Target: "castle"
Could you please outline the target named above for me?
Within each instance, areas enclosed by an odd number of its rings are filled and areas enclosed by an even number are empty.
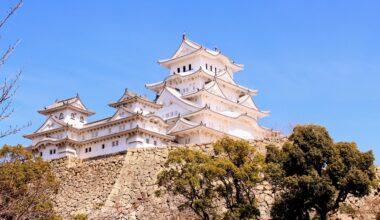
[[[96,121],[88,122],[87,118],[95,113],[87,108],[78,95],[68,99],[60,100],[38,111],[47,118],[43,125],[34,132],[23,136],[32,140],[32,144],[29,148],[35,157],[39,156],[49,160],[68,156],[72,156],[82,159],[125,151],[129,148],[154,147],[161,147],[178,144],[201,144],[210,143],[225,135],[235,138],[250,140],[260,139],[276,134],[270,129],[261,127],[258,123],[259,119],[268,115],[268,112],[260,111],[251,97],[257,95],[257,91],[241,86],[234,81],[234,74],[243,69],[243,65],[235,63],[217,49],[211,50],[187,39],[186,35],[183,35],[181,44],[173,55],[168,59],[158,61],[159,64],[169,70],[169,75],[162,81],[146,85],[146,88],[156,93],[156,98],[151,100],[126,90],[119,100],[108,105],[116,110],[112,116]]]

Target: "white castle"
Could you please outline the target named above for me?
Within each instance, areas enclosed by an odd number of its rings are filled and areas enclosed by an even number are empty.
[[[32,151],[34,156],[40,156],[46,159],[53,159],[68,156],[74,156],[82,159],[125,151],[129,148],[154,147],[164,147],[168,145],[185,144],[201,144],[210,143],[224,136],[249,140],[260,139],[276,134],[272,130],[261,127],[258,123],[259,119],[268,115],[270,113],[260,111],[251,97],[256,95],[257,91],[238,85],[234,80],[234,74],[243,69],[243,65],[235,63],[217,49],[211,50],[189,40],[183,35],[181,44],[171,58],[158,61],[160,65],[169,69],[170,73],[163,81],[145,85],[148,89],[156,93],[156,98],[152,101],[143,96],[132,93],[126,89],[124,93],[118,101],[108,104],[115,109],[115,113],[110,117],[96,121],[88,122],[87,117],[95,114],[85,106],[79,96],[58,101],[38,111],[47,118],[44,124],[33,133],[23,136],[32,140],[32,145],[28,148]]]

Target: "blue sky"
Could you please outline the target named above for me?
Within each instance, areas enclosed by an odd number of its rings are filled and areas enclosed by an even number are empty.
[[[288,132],[294,124],[314,123],[326,126],[335,141],[356,141],[361,150],[374,150],[379,165],[380,151],[380,17],[378,1],[188,1],[184,3],[177,1],[78,1],[71,0],[58,1],[27,1],[1,32],[0,48],[4,49],[8,44],[18,39],[23,40],[6,65],[1,68],[2,76],[22,69],[23,73],[14,102],[15,113],[11,119],[1,123],[0,130],[11,124],[24,124],[31,121],[32,126],[15,135],[0,140],[4,144],[31,144],[28,140],[22,138],[22,134],[32,132],[43,123],[44,117],[35,112],[40,108],[62,98],[73,96],[78,92],[87,106],[98,113],[89,120],[94,120],[111,115],[114,110],[106,105],[120,97],[125,87],[153,98],[154,94],[144,88],[144,84],[158,81],[168,74],[167,70],[159,66],[156,61],[170,56],[180,43],[182,32],[186,32],[190,39],[211,48],[217,47],[236,62],[245,64],[245,70],[236,74],[236,81],[244,85],[259,90],[259,95],[254,99],[261,109],[271,111],[271,116],[262,120],[262,125]]]

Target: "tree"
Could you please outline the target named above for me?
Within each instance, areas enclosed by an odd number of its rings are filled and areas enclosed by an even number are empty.
[[[309,219],[313,214],[321,219],[327,219],[328,215],[337,212],[341,203],[345,201],[348,195],[350,194],[356,197],[361,197],[369,194],[371,188],[375,183],[375,176],[374,157],[372,152],[360,152],[355,143],[341,142],[335,144],[325,128],[314,125],[307,125],[305,126],[296,126],[291,134],[287,143],[285,143],[282,150],[276,148],[272,146],[268,146],[266,159],[267,165],[267,177],[280,193],[280,197],[276,201],[272,209],[271,214],[274,219]]]
[[[18,219],[58,219],[58,218],[53,209],[53,204],[50,198],[51,195],[57,192],[59,184],[52,172],[49,162],[44,161],[40,158],[33,159],[30,153],[21,146],[20,145],[13,147],[5,145],[0,150],[0,219],[5,219],[9,220]]]
[[[12,107],[12,99],[17,89],[17,83],[21,74],[21,71],[19,71],[12,77],[5,75],[4,80],[0,85],[0,121],[3,121],[11,116],[14,111]],[[5,14],[0,21],[0,31],[6,23],[15,12],[22,6],[23,2],[22,0],[19,0],[5,12]],[[8,46],[8,47],[0,56],[0,66],[4,65],[10,56],[11,56],[19,42],[20,41],[16,41],[16,42]],[[29,124],[22,126],[10,125],[8,129],[0,131],[0,138],[19,132],[21,129],[29,125]],[[0,75],[3,74],[4,76],[4,73],[0,73]]]
[[[264,157],[256,154],[254,147],[249,145],[248,141],[239,140],[235,140],[226,137],[216,142],[213,146],[213,155],[204,153],[200,151],[184,148],[180,148],[170,152],[167,160],[165,164],[166,169],[158,175],[158,185],[162,187],[168,193],[176,195],[180,195],[184,198],[184,202],[178,207],[181,210],[188,208],[203,219],[255,219],[259,217],[260,213],[257,207],[254,189],[256,185],[262,181],[260,174]],[[162,190],[156,192],[159,196],[162,192]]]

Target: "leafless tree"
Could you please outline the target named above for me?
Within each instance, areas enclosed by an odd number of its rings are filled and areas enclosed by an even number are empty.
[[[0,76],[3,80],[0,85],[0,122],[1,122],[8,118],[13,114],[14,110],[12,106],[12,100],[17,90],[17,83],[19,79],[22,72],[20,69],[19,71],[15,73],[10,75],[0,72]],[[0,23],[0,32],[4,27],[7,22],[23,4],[23,0],[19,0],[14,3],[10,1],[11,6],[5,11],[5,15],[1,18]],[[8,59],[12,54],[20,41],[18,39],[17,41],[9,45],[7,49],[0,56],[0,67],[6,63]],[[27,125],[22,126],[14,125],[10,125],[7,129],[0,131],[0,138],[2,138],[9,135],[14,134],[18,132]]]

